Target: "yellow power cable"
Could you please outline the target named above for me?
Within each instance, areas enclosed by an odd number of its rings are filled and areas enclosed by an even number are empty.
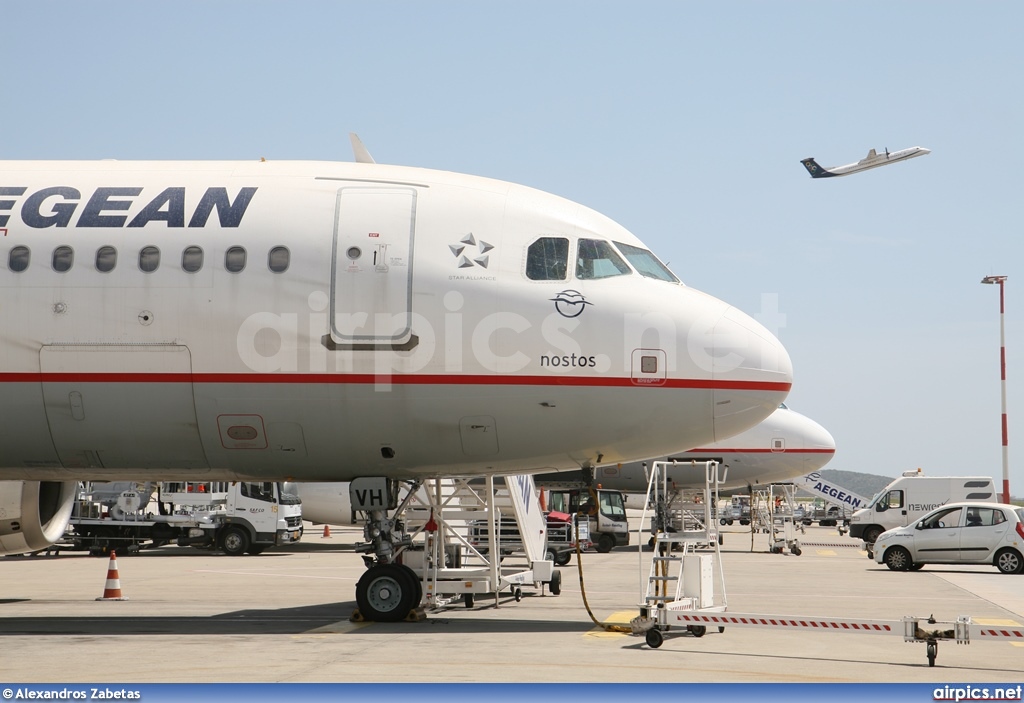
[[[588,602],[585,590],[583,570],[581,554],[579,528],[579,521],[582,514],[577,514],[575,527],[576,547],[576,554],[580,588],[584,604],[588,614],[594,624],[608,632],[619,632],[632,634],[632,629],[621,625],[600,622],[593,613]]]

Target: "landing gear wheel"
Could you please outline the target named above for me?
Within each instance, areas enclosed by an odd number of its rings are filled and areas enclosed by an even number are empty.
[[[658,648],[663,644],[664,638],[660,630],[655,628],[647,631],[645,635],[645,639],[648,646],[654,649]]]
[[[929,667],[934,667],[937,654],[937,642],[927,642],[927,656],[929,664]]]
[[[396,622],[405,619],[414,607],[415,588],[409,579],[408,572],[398,564],[378,564],[367,570],[358,581],[356,588],[356,601],[360,613],[365,619],[380,622]]]
[[[608,534],[601,534],[597,543],[597,551],[600,553],[609,553],[615,545],[615,538]]]
[[[706,626],[700,625],[691,625],[686,628],[695,637],[699,638],[704,636],[707,630]]]
[[[406,574],[407,578],[411,583],[413,587],[413,598],[414,596],[413,608],[417,607],[421,604],[423,596],[422,582],[413,570],[408,566],[402,563],[400,567]]]
[[[556,570],[552,574],[552,578],[549,584],[549,589],[551,594],[556,596],[560,595],[561,589],[561,572]]]
[[[239,556],[245,553],[250,547],[250,539],[247,531],[243,528],[238,526],[233,525],[226,527],[221,537],[221,548],[225,554],[232,556]]]

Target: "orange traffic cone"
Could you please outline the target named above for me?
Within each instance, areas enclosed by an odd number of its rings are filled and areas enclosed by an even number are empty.
[[[322,538],[329,538],[331,537],[330,526],[326,524],[325,523]]]
[[[95,600],[128,600],[128,598],[122,595],[116,558],[116,553],[111,550],[104,592],[102,597]]]

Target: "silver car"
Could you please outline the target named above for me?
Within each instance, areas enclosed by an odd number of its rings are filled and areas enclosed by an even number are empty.
[[[918,570],[927,564],[992,564],[1002,573],[1015,574],[1024,572],[1024,508],[1007,504],[963,502],[947,504],[927,514],[914,524],[889,530],[880,535],[874,544],[874,560],[894,571]]]

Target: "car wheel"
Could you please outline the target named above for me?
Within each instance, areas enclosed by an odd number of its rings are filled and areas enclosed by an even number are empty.
[[[884,562],[889,569],[895,571],[905,571],[909,569],[912,563],[910,553],[903,547],[899,546],[895,546],[886,551],[883,558]]]
[[[864,532],[863,539],[866,542],[870,544],[874,544],[882,532],[881,527],[874,526],[869,528]]]
[[[999,551],[994,558],[994,564],[1001,573],[1008,574],[1014,574],[1021,573],[1024,568],[1024,562],[1020,553],[1012,549],[1007,548]]]
[[[921,562],[913,562],[908,568],[908,570],[913,571],[918,571],[922,569],[925,565],[925,564]]]

